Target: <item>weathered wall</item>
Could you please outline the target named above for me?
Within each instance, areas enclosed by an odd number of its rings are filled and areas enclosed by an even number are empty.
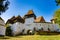
[[[6,28],[4,26],[0,26],[0,35],[5,35]]]
[[[5,35],[5,33],[6,29],[4,25],[5,25],[4,21],[0,20],[0,35]]]
[[[46,23],[35,23],[35,25],[38,29],[43,28],[44,31],[48,31],[48,27],[50,30],[51,31],[57,31],[55,30],[59,29],[58,24],[54,24]]]
[[[42,23],[34,23],[30,24],[24,24],[25,26],[25,30],[27,33],[27,30],[33,30],[35,26],[36,30],[38,30],[42,28],[43,28],[43,31],[48,31],[48,27],[50,30],[51,31],[57,31],[59,29],[58,24],[54,24]]]
[[[25,19],[25,24],[30,24],[34,22],[34,17],[29,18]]]
[[[24,25],[24,24],[17,22],[15,23],[11,26],[11,27],[13,35],[20,34],[18,33],[22,32]]]
[[[59,29],[58,24],[54,24],[46,23],[34,23],[28,24],[24,24],[18,22],[14,23],[11,27],[12,31],[14,35],[19,34],[21,32],[22,32],[23,29],[25,29],[24,33],[26,34],[27,32],[27,30],[32,30],[32,32],[35,26],[36,30],[38,30],[42,28],[43,28],[43,31],[48,31],[48,27],[50,30],[51,31],[57,31]]]

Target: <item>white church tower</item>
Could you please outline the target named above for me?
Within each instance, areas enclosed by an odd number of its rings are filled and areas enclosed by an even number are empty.
[[[24,21],[25,19],[24,27],[25,29],[24,34],[28,34],[27,33],[28,30],[32,31],[34,27],[33,23],[34,25],[34,22],[35,18],[36,20],[36,16],[33,11],[34,10],[29,10],[27,14],[24,15]]]

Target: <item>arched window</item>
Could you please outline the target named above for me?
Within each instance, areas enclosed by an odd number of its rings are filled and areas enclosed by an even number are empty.
[[[43,31],[43,28],[41,28],[41,31]]]
[[[21,33],[22,34],[24,34],[25,29],[23,29]]]
[[[36,27],[34,27],[33,30],[36,31]]]
[[[50,31],[50,29],[48,28],[49,33]]]

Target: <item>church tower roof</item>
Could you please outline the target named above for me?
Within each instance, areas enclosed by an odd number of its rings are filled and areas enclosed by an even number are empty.
[[[29,10],[27,14],[25,15],[29,15],[34,14],[33,10]]]
[[[36,19],[34,22],[39,23],[44,23],[45,22],[45,18],[44,20],[43,16],[41,16],[37,18]]]
[[[24,19],[25,18],[35,17],[33,18],[36,19],[36,15],[34,14],[33,10],[29,10],[27,14],[24,15]]]

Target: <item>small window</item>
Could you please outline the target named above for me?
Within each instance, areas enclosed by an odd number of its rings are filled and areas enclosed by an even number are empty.
[[[43,28],[41,28],[41,31],[43,31]]]
[[[50,31],[50,28],[48,28],[48,31]]]
[[[41,24],[40,25],[41,27]]]

